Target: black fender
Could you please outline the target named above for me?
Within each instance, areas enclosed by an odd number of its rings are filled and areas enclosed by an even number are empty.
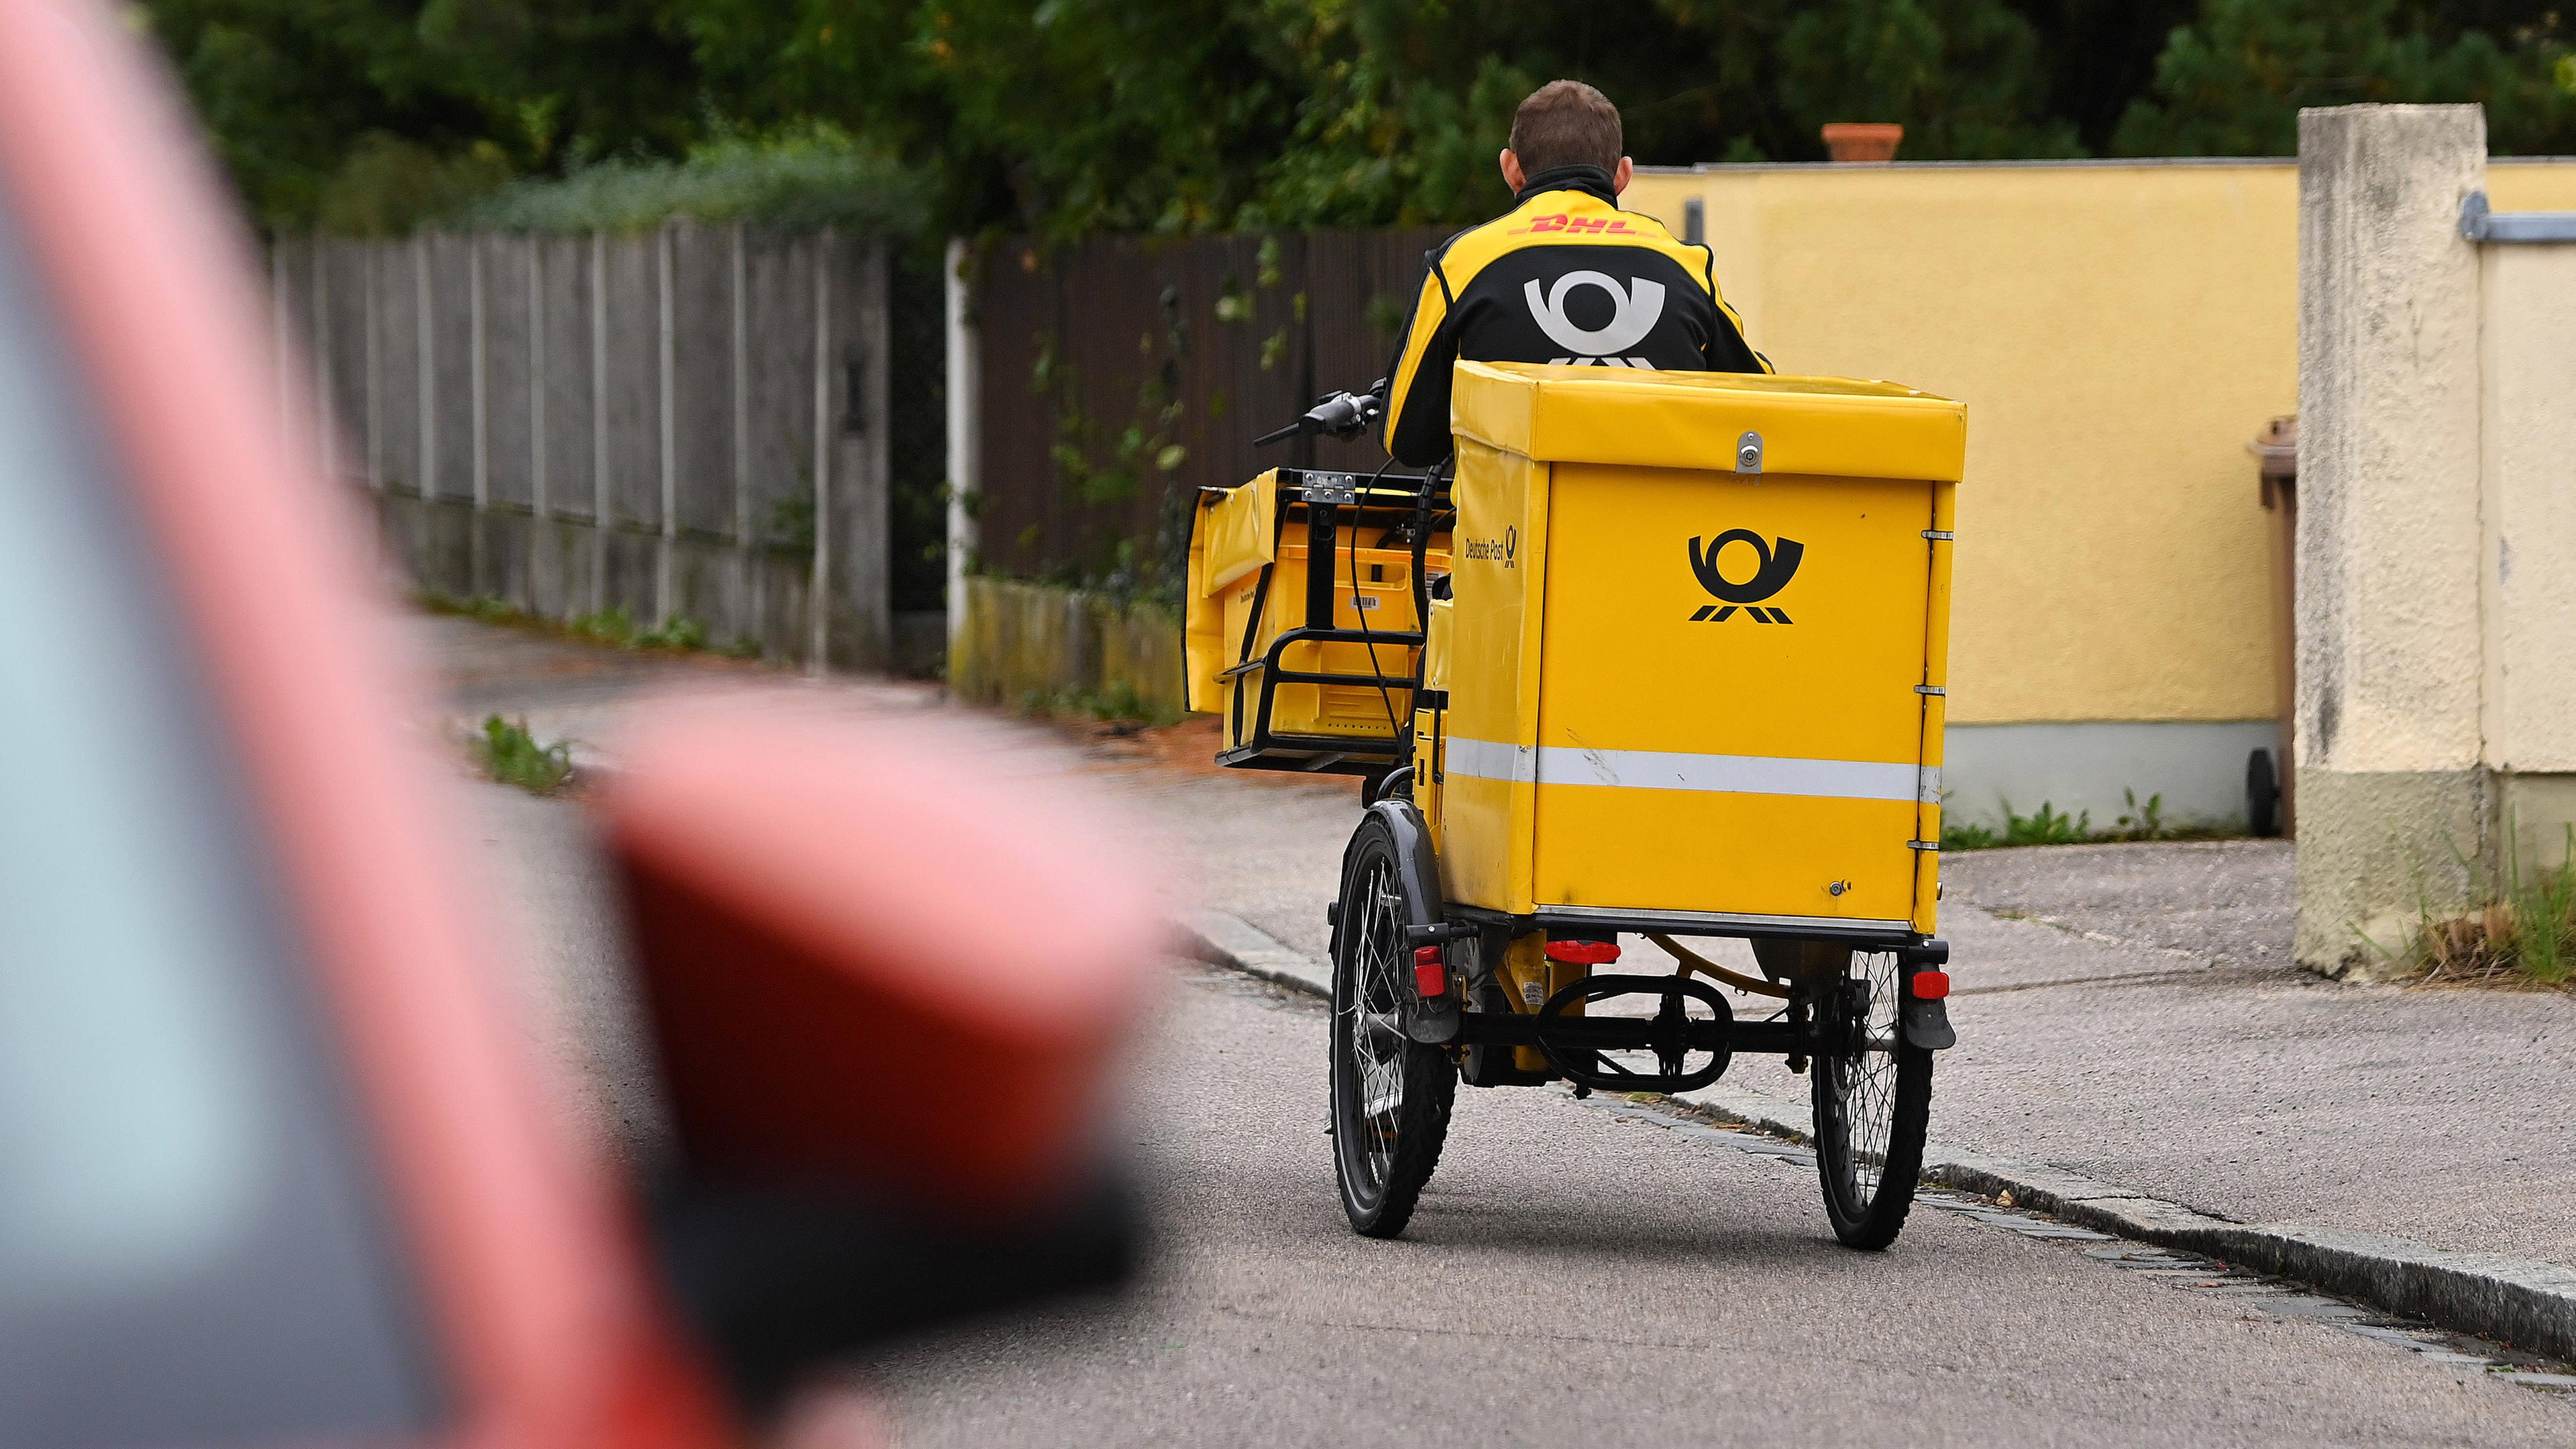
[[[1908,1045],[1921,1049],[1942,1050],[1956,1046],[1956,1034],[1946,1015],[1946,1002],[1941,1000],[1921,1000],[1908,998],[1902,1005],[1900,1012],[1905,1039]]]
[[[1408,797],[1384,795],[1365,808],[1362,825],[1377,821],[1391,836],[1397,864],[1397,887],[1402,900],[1407,949],[1428,945],[1444,945],[1458,932],[1447,923],[1436,853],[1423,815]],[[1417,998],[1406,1022],[1406,1033],[1419,1042],[1442,1043],[1454,1040],[1461,1027],[1463,985],[1452,971],[1445,993],[1437,998]]]
[[[1924,1000],[1914,997],[1910,989],[1910,977],[1915,969],[1945,969],[1949,954],[1947,944],[1936,937],[1902,953],[1901,962],[1907,985],[1900,1007],[1900,1023],[1907,1044],[1919,1049],[1944,1050],[1956,1045],[1956,1033],[1948,1019],[1945,999]]]
[[[1398,887],[1403,900],[1408,939],[1411,944],[1423,944],[1445,926],[1445,905],[1440,888],[1437,858],[1424,817],[1408,797],[1382,797],[1367,807],[1363,819],[1380,821],[1391,835],[1397,858]]]

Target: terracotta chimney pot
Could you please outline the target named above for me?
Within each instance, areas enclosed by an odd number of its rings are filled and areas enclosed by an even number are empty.
[[[1894,160],[1904,129],[1901,124],[1844,122],[1824,124],[1820,133],[1834,163],[1882,163]]]

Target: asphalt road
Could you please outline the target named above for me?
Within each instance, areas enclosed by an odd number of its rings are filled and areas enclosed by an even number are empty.
[[[1461,1091],[1448,1151],[1405,1240],[1365,1241],[1341,1223],[1323,1131],[1323,1008],[1238,977],[1177,964],[1165,1012],[1136,1057],[1130,1127],[1159,1229],[1150,1278],[1128,1300],[964,1331],[853,1371],[907,1445],[1768,1444],[1804,1440],[1866,1444],[2550,1444],[2576,1443],[2576,1401],[2499,1381],[2486,1369],[2335,1326],[2336,1307],[2098,1239],[2046,1237],[2048,1224],[1923,1202],[1895,1251],[1870,1257],[1836,1247],[1823,1223],[1812,1166],[1778,1144],[1638,1116],[1636,1109],[1548,1090]],[[603,1133],[649,1150],[656,1119],[600,877],[576,808],[471,784],[468,805],[497,883],[521,904],[535,994],[550,1005],[540,1044],[576,1078]]]

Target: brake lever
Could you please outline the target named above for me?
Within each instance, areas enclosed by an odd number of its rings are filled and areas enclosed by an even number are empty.
[[[1383,405],[1377,392],[1359,393],[1338,392],[1326,395],[1294,422],[1254,440],[1254,447],[1263,447],[1304,434],[1319,434],[1342,439],[1354,438],[1362,434],[1380,415]]]

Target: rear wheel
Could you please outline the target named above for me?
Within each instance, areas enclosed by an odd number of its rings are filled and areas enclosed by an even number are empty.
[[[1334,1012],[1328,1047],[1336,1176],[1346,1214],[1356,1232],[1375,1237],[1396,1237],[1406,1225],[1442,1151],[1455,1089],[1455,1072],[1443,1050],[1407,1039],[1399,1025],[1413,991],[1393,837],[1383,824],[1365,820],[1346,857],[1334,939]]]
[[[1894,952],[1853,953],[1839,978],[1827,978],[1813,1007],[1820,1034],[1829,1044],[1814,1060],[1811,1079],[1816,1153],[1828,1217],[1840,1242],[1857,1249],[1880,1251],[1895,1240],[1906,1218],[1921,1168],[1928,1116],[1933,1052],[1904,1043],[1899,1014],[1905,967]]]

